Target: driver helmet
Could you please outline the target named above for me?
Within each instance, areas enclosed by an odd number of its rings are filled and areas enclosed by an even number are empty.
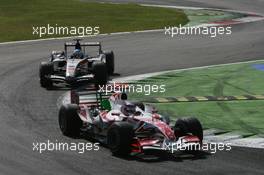
[[[79,59],[83,59],[84,55],[80,49],[75,49],[71,57],[72,58]]]
[[[135,105],[132,103],[128,103],[124,104],[121,108],[121,112],[126,116],[129,116],[135,114],[136,112],[136,105]]]

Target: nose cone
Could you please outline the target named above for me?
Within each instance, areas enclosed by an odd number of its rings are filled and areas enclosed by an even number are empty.
[[[175,136],[174,131],[170,126],[163,122],[157,122],[156,125],[157,128],[166,136],[170,139],[173,139],[171,140],[175,139]]]

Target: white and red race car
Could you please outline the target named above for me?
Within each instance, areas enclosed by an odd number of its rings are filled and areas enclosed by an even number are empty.
[[[128,155],[132,153],[143,153],[147,150],[160,150],[170,152],[172,153],[176,151],[202,144],[203,136],[203,130],[199,121],[195,118],[181,118],[176,121],[175,125],[171,126],[169,118],[158,114],[156,108],[151,105],[138,102],[132,102],[127,100],[127,94],[123,93],[116,93],[106,96],[103,93],[89,89],[88,91],[71,91],[71,103],[62,105],[59,112],[59,125],[63,134],[67,136],[75,137],[84,132],[94,139],[108,146],[113,154],[121,156]]]

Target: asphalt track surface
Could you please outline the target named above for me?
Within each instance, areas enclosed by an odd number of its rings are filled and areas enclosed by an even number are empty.
[[[63,40],[16,44],[0,45],[0,129],[0,173],[5,175],[12,174],[64,174],[139,174],[206,174],[264,174],[264,150],[233,147],[230,152],[218,152],[214,155],[204,155],[193,158],[177,158],[163,157],[155,161],[149,161],[137,158],[125,159],[113,157],[106,148],[100,146],[100,151],[92,151],[81,154],[70,151],[37,153],[32,151],[32,142],[44,142],[48,140],[66,142],[89,142],[84,139],[73,139],[62,136],[58,128],[56,100],[65,90],[48,90],[40,88],[38,80],[38,68],[39,62],[47,58],[49,51],[62,49]],[[118,35],[99,37],[91,39],[102,41],[105,48],[114,50],[116,54],[117,72],[122,76],[159,71],[216,64],[259,59],[264,59],[263,47],[264,43],[264,21],[238,25],[233,27],[233,35],[218,37],[214,39],[202,36],[184,36],[172,39],[159,32],[136,34]],[[201,0],[176,2],[167,0],[162,2],[145,0],[136,2],[161,4],[224,8],[264,13],[264,0],[259,0],[210,0]]]

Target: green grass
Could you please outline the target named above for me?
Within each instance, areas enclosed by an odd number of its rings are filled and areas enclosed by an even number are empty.
[[[187,16],[180,10],[151,7],[144,7],[134,4],[110,4],[92,3],[82,2],[78,0],[0,0],[0,42],[31,39],[36,39],[40,37],[31,34],[33,33],[32,26],[48,26],[46,24],[62,26],[100,26],[100,33],[104,33],[142,30],[163,28],[166,26],[185,24],[188,22]],[[48,36],[51,37],[62,37],[60,36]]]
[[[188,25],[193,26],[193,25],[197,25],[202,23],[219,21],[226,20],[230,20],[235,18],[239,18],[243,17],[243,14],[239,13],[229,12],[213,10],[204,9],[200,10],[192,10],[186,9],[184,11],[188,17],[189,21],[190,19],[190,23],[188,23]]]
[[[263,63],[262,62],[258,62],[250,64],[242,64],[225,66],[221,66],[210,68],[206,68],[193,70],[189,70],[173,73],[165,74],[149,78],[138,82],[161,84],[166,84],[166,92],[158,94],[153,93],[150,95],[159,97],[178,96],[194,96],[213,95],[217,96],[226,95],[233,95],[256,94],[264,94],[263,88],[264,86],[264,72],[256,69],[252,67],[252,64]],[[134,94],[135,97],[141,97],[141,94]]]
[[[179,103],[161,104],[157,104],[158,109],[163,113],[170,116],[174,118],[185,116],[194,116],[199,118],[205,128],[215,128],[228,131],[240,131],[246,133],[259,134],[264,135],[264,120],[263,116],[264,112],[263,105],[264,107],[264,101],[233,101],[231,102],[210,102],[188,103]]]
[[[256,69],[251,66],[254,64],[264,64],[263,60],[255,63],[246,63],[234,65],[222,66],[177,72],[162,75],[146,79],[138,82],[149,84],[166,84],[166,93],[153,93],[149,96],[144,96],[144,98],[153,97],[164,97],[187,96],[200,96],[211,95],[215,96],[230,95],[260,94],[264,94],[264,72]],[[264,101],[246,101],[214,102],[188,102],[159,104],[155,104],[161,112],[169,115],[175,118],[182,116],[194,116],[198,117],[206,128],[216,128],[231,131],[241,131],[256,134],[264,134]],[[134,93],[129,96],[135,99],[142,99],[142,94],[138,94]]]

